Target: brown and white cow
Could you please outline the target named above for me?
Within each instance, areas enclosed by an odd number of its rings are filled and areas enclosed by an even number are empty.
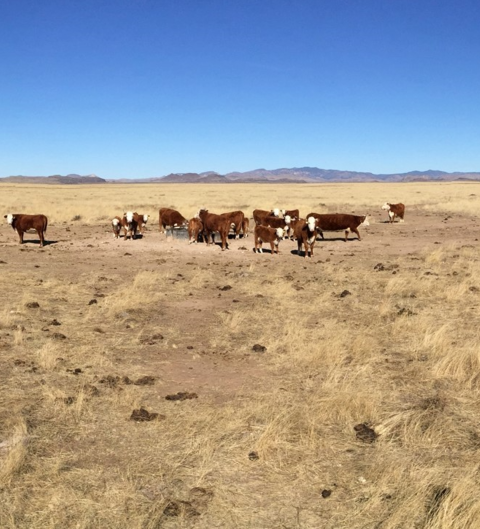
[[[17,232],[20,244],[23,244],[24,233],[32,229],[36,231],[40,240],[40,247],[43,247],[45,242],[44,235],[47,230],[48,220],[46,216],[42,214],[28,215],[30,214],[8,214],[3,217],[7,219],[7,223],[12,226],[13,230]]]
[[[174,209],[170,208],[161,208],[159,211],[159,226],[161,231],[165,232],[168,225],[173,232],[173,228],[178,227],[185,227],[188,225],[188,221],[181,213]]]
[[[310,257],[313,257],[313,248],[316,240],[317,232],[317,224],[316,220],[313,216],[309,216],[306,221],[302,219],[297,222],[295,228],[295,237],[297,241],[298,249],[297,254],[300,256],[302,244],[304,247],[304,257],[306,258],[310,250]]]
[[[118,239],[119,236],[122,228],[122,219],[118,216],[117,216],[112,219],[112,225],[113,237],[117,239]]]
[[[214,236],[215,232],[219,232],[222,241],[221,246],[223,251],[228,248],[228,234],[230,230],[231,223],[229,218],[218,214],[210,213],[207,209],[203,208],[197,213],[197,217],[203,222],[203,229],[202,234],[205,242],[208,246],[210,243],[210,237],[213,244],[214,242]]]
[[[243,212],[239,210],[236,211],[223,213],[219,215],[226,218],[230,221],[230,227],[234,229],[235,235],[235,239],[238,239],[244,223],[245,216]]]
[[[284,236],[287,236],[290,228],[291,219],[288,215],[283,218],[278,217],[269,215],[265,217],[261,220],[261,225],[266,226],[273,228],[282,228],[284,231]]]
[[[279,253],[279,249],[278,249],[280,241],[284,238],[284,231],[281,227],[273,228],[266,226],[261,225],[257,225],[254,232],[255,242],[255,252],[259,253],[263,253],[262,244],[263,242],[270,243],[272,256],[275,252],[275,248],[277,254]]]
[[[405,207],[403,203],[393,204],[387,202],[382,206],[382,210],[387,210],[388,212],[390,224],[394,222],[396,217],[400,218],[400,222],[404,222]]]
[[[137,229],[139,234],[143,237],[143,232],[145,228],[148,221],[149,215],[147,214],[139,214],[136,212],[134,212],[134,218],[137,223]]]
[[[199,236],[203,230],[203,224],[202,222],[199,218],[195,217],[189,220],[188,225],[188,231],[189,243],[197,243],[198,241]]]
[[[130,237],[131,239],[135,239],[137,228],[137,222],[135,219],[134,212],[129,211],[129,212],[124,213],[121,222],[124,233],[124,240],[126,240]]]
[[[367,215],[363,216],[360,216],[348,214],[341,214],[337,213],[333,214],[326,214],[310,213],[306,218],[313,217],[317,220],[317,230],[323,240],[324,239],[323,232],[326,231],[341,231],[345,230],[345,241],[347,241],[349,232],[353,232],[356,233],[359,241],[362,239],[358,230],[359,225],[369,226]]]

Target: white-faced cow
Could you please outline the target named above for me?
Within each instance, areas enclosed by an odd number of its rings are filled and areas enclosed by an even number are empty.
[[[124,240],[126,240],[130,237],[131,239],[135,239],[137,228],[137,222],[135,219],[134,212],[129,211],[124,214],[121,220],[122,227],[124,231]]]
[[[291,219],[288,215],[283,218],[272,216],[271,215],[264,217],[261,221],[261,225],[266,226],[273,228],[282,228],[284,231],[284,236],[287,237],[290,229]]]
[[[337,213],[333,214],[326,214],[310,213],[306,218],[313,217],[317,220],[317,229],[322,239],[324,239],[323,232],[326,231],[341,231],[345,230],[345,241],[347,241],[349,232],[353,232],[357,235],[359,242],[361,238],[358,228],[360,225],[369,226],[367,216],[360,216],[348,214],[341,214]]]
[[[405,207],[403,203],[393,204],[387,202],[382,206],[382,210],[387,210],[388,212],[390,223],[393,223],[396,217],[400,218],[400,222],[404,222]]]
[[[119,236],[122,228],[122,219],[118,216],[117,216],[112,219],[112,225],[113,237],[118,239]]]
[[[254,232],[255,240],[255,252],[259,253],[263,253],[262,246],[263,242],[270,243],[272,256],[276,252],[278,255],[279,251],[279,243],[283,238],[284,234],[284,230],[281,228],[273,228],[261,225],[257,225]]]
[[[138,232],[142,237],[143,239],[143,233],[145,228],[148,221],[149,215],[147,214],[139,214],[136,212],[134,212],[134,218],[137,223],[137,228]]]
[[[195,217],[191,219],[190,219],[188,223],[188,231],[189,243],[197,243],[198,241],[199,236],[203,230],[203,224],[202,222],[199,218]]]
[[[173,228],[178,227],[187,227],[188,221],[181,213],[174,209],[170,208],[161,208],[159,211],[159,226],[161,231],[165,232],[168,225],[173,233]]]
[[[40,242],[40,247],[44,247],[44,235],[47,230],[48,220],[46,216],[42,214],[29,215],[27,214],[8,214],[3,217],[7,219],[7,223],[12,226],[13,230],[16,231],[19,237],[20,244],[23,244],[24,233],[30,230],[35,230],[39,236]]]
[[[309,216],[306,221],[302,219],[297,222],[295,228],[295,237],[297,240],[298,250],[297,252],[299,256],[301,252],[302,243],[303,244],[305,253],[304,256],[306,258],[310,250],[310,257],[313,257],[313,250],[316,239],[317,233],[317,224],[316,220],[313,216]]]
[[[214,242],[214,233],[217,232],[220,234],[222,251],[229,248],[227,241],[231,223],[229,218],[218,214],[210,213],[207,209],[203,208],[197,213],[197,217],[203,222],[203,229],[202,234],[205,242],[208,246],[210,243],[210,237],[213,244]]]

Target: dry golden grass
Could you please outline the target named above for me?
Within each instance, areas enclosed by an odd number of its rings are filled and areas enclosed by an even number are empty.
[[[285,255],[266,259],[232,250],[230,254],[190,247],[187,255],[183,240],[156,249],[154,255],[126,256],[124,248],[96,249],[85,273],[85,242],[70,250],[20,253],[18,246],[6,246],[0,284],[1,309],[0,336],[4,365],[0,378],[0,527],[8,528],[283,528],[475,529],[480,526],[478,404],[480,400],[480,355],[478,330],[480,273],[477,245],[449,244],[396,255],[379,272],[352,242],[354,257],[326,260],[340,248],[335,243],[321,248],[316,261],[290,260],[288,243],[283,243]],[[224,186],[202,186],[196,198],[187,197],[184,186],[136,186],[138,206],[131,203],[131,186],[64,187],[23,189],[14,186],[8,203],[2,193],[2,208],[9,210],[31,202],[36,211],[51,208],[53,222],[96,224],[128,207],[153,213],[162,205],[173,205],[193,215],[200,199],[213,210],[297,205],[332,210],[349,205],[358,212],[396,196],[428,213],[431,203],[452,212],[473,202],[476,184],[367,185],[363,186],[234,186],[238,193],[227,196]],[[142,408],[165,416],[147,423],[129,420],[132,410]],[[366,422],[379,436],[372,444],[356,437],[354,426]],[[174,403],[164,398],[179,391],[196,391],[199,398]],[[252,353],[254,343],[266,346],[266,352]],[[155,377],[152,384],[135,383],[145,376]],[[28,268],[34,255],[41,268]],[[78,213],[81,221],[69,221]]]

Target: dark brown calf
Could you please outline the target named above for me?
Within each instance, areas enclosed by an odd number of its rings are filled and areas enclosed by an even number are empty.
[[[298,219],[300,218],[299,209],[295,209],[293,210],[282,210],[283,217],[290,216],[291,219],[293,220]]]
[[[40,241],[40,247],[44,247],[44,235],[47,229],[48,224],[48,220],[46,216],[42,214],[31,215],[25,214],[8,214],[3,217],[7,219],[7,223],[18,233],[20,244],[24,243],[23,242],[24,233],[33,228],[38,234]]]
[[[188,231],[189,243],[197,243],[198,241],[199,236],[201,233],[203,229],[203,225],[202,221],[198,218],[194,217],[194,218],[190,219],[188,223]]]
[[[184,227],[188,225],[188,220],[180,213],[176,210],[169,208],[161,208],[159,211],[159,226],[161,231],[165,232],[168,225],[173,231],[173,227]]]
[[[260,225],[267,226],[273,228],[282,228],[286,235],[288,232],[290,227],[291,219],[289,216],[282,218],[270,215],[263,218]]]
[[[382,207],[383,210],[387,210],[388,212],[390,223],[393,223],[396,217],[400,218],[402,223],[404,220],[405,207],[403,203],[393,204],[389,203],[385,203]]]
[[[275,247],[277,255],[279,253],[278,246],[284,235],[284,231],[281,227],[277,228],[273,228],[265,226],[257,225],[254,232],[255,240],[255,252],[259,253],[263,253],[262,244],[263,242],[270,243],[272,256],[275,252]]]
[[[323,232],[326,231],[340,231],[345,230],[345,241],[347,241],[349,232],[353,232],[357,234],[358,239],[360,242],[361,238],[358,228],[361,225],[369,226],[369,223],[366,216],[359,216],[348,214],[326,214],[310,213],[306,218],[313,217],[317,220],[317,230],[320,234],[322,239],[324,239]]]
[[[231,224],[229,218],[213,213],[209,213],[207,209],[201,209],[196,216],[203,222],[203,229],[202,234],[205,242],[209,245],[211,236],[211,242],[214,243],[214,233],[216,232],[220,233],[222,250],[228,249],[227,239]]]

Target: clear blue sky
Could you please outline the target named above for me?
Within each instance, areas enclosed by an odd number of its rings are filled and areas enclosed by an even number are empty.
[[[171,172],[242,171],[260,168],[315,166],[322,168],[390,173],[413,170],[480,171],[480,1],[474,0],[6,0],[0,0],[0,175],[96,174],[105,178],[130,178],[162,176]]]

